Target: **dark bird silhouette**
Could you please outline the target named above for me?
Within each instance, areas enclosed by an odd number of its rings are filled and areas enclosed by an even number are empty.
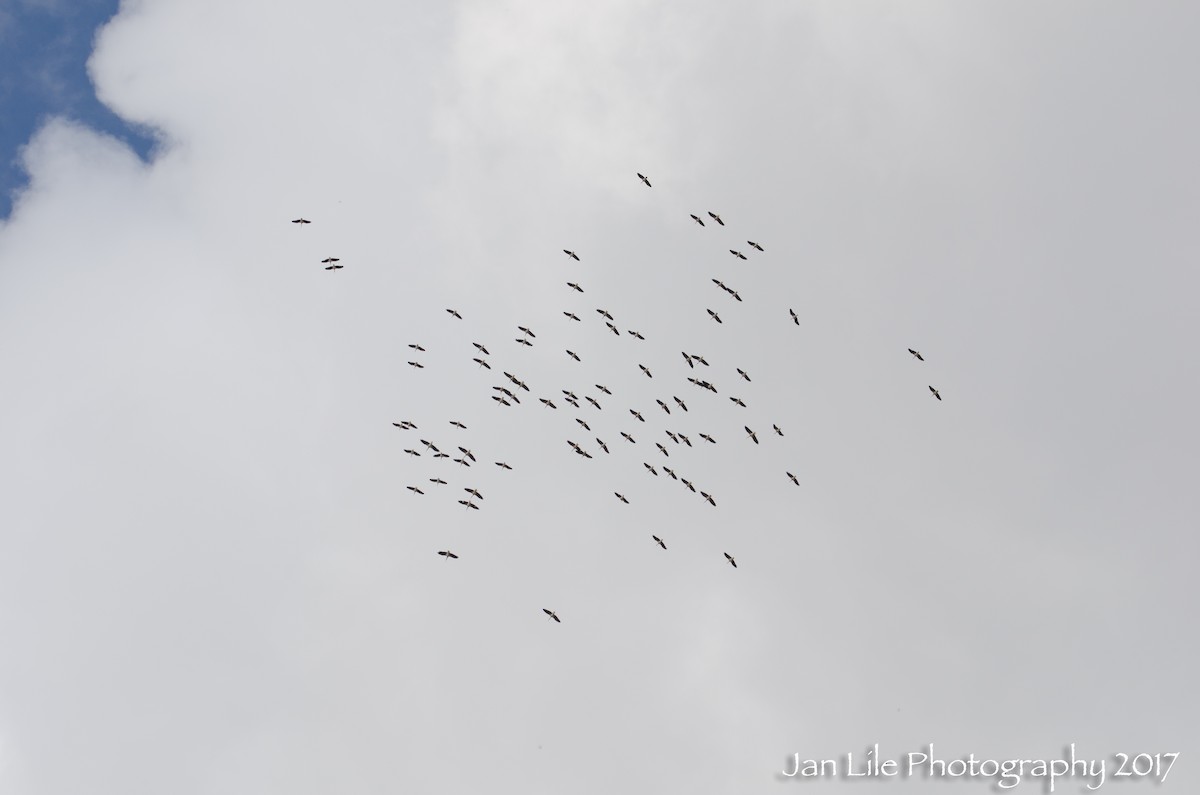
[[[722,323],[721,319],[717,313],[710,309],[707,309],[708,314],[718,323]]]
[[[653,377],[650,371],[645,365],[639,364],[638,366],[647,377]]]
[[[669,454],[666,448],[660,443],[655,443],[656,446],[664,456],[669,457]]]
[[[636,174],[647,187],[652,187],[649,181],[645,176],[640,173]]]
[[[620,435],[624,438],[631,443],[636,443],[633,437],[629,434],[621,430]]]
[[[701,496],[714,507],[716,506],[715,499],[711,495],[706,492],[701,492]]]
[[[583,419],[576,418],[576,422],[582,426],[586,430],[590,431],[590,427]]]
[[[299,218],[291,221],[294,224],[299,224],[303,225],[312,223],[308,220],[303,218]]]
[[[699,436],[709,443],[716,443],[715,439],[709,435],[704,433],[700,433]]]
[[[627,333],[632,336],[639,340],[645,340],[645,337],[638,332],[633,330],[628,330]]]
[[[419,452],[411,449],[405,449],[404,451],[405,453],[415,457],[419,457],[422,455]]]
[[[605,445],[607,444],[597,437],[596,441],[601,449],[607,454],[610,454],[609,448]]]
[[[579,262],[580,258],[573,251],[564,249],[564,253],[571,257],[571,258]]]
[[[730,249],[730,253],[742,260],[746,260],[748,258],[740,252]]]
[[[747,432],[749,438],[753,440],[755,444],[759,443],[756,436],[755,432],[748,428],[748,426],[744,426],[744,428]]]
[[[521,331],[527,335],[532,338],[536,338],[536,336],[531,330],[526,327],[522,326],[516,327]]]
[[[908,352],[913,355],[916,359],[920,361],[924,361],[923,357],[920,352],[915,350],[911,348],[907,348]]]
[[[657,476],[657,472],[653,466],[649,464],[644,462],[644,467],[649,471],[655,476]]]
[[[596,312],[604,317],[609,321],[613,320],[612,315],[606,310],[598,308]]]
[[[495,462],[495,466],[496,465],[506,470],[512,470],[511,466],[504,462]]]
[[[737,301],[742,302],[743,300],[738,292],[731,290],[730,289],[730,293]]]
[[[481,500],[483,499],[483,495],[476,489],[473,487],[464,488],[464,491]]]
[[[663,470],[673,479],[678,479],[674,471],[667,467],[663,465]]]
[[[461,429],[467,429],[466,425],[458,421],[452,420],[451,419],[450,424]]]
[[[940,402],[942,399],[938,390],[931,386],[928,386],[931,392]]]
[[[696,489],[692,483],[686,479],[681,479],[680,482],[684,484],[691,492],[695,493]]]
[[[666,551],[667,547],[662,539],[655,535],[652,535],[652,539],[663,549]]]
[[[420,352],[424,352],[427,350],[418,344],[408,344],[408,348],[409,347]]]
[[[424,369],[423,365],[417,362],[412,361],[408,361],[409,365],[419,369]]]
[[[719,279],[713,278],[712,281],[714,283],[722,289],[727,291],[728,289],[725,284]]]
[[[633,409],[629,409],[630,413],[634,416],[640,421],[645,422],[645,421],[641,414],[637,411]]]
[[[458,319],[462,319],[462,317],[456,310],[447,308],[446,311],[453,316]]]
[[[472,360],[480,365],[478,366],[491,370],[490,364],[484,360],[480,358],[475,358]]]
[[[692,444],[687,436],[682,433],[678,433],[678,437],[689,447],[692,447]]]
[[[739,398],[730,396],[730,400],[736,404],[742,407],[746,407],[746,404]]]
[[[793,309],[789,309],[789,312],[794,322],[797,326],[800,325],[797,315]]]
[[[694,368],[694,364],[692,358],[685,352],[681,352],[687,363],[690,368]]]
[[[735,568],[738,568],[735,560],[732,556],[727,553],[723,553],[728,562]]]
[[[339,262],[341,258],[333,257],[327,257],[321,261],[321,264],[327,264]]]
[[[457,458],[453,461],[461,466],[465,466],[469,468],[471,466],[470,462],[463,458]]]
[[[678,444],[680,443],[679,439],[676,434],[669,430],[663,430],[666,434],[674,443]]]
[[[698,224],[703,227],[705,225],[701,218],[694,214],[690,214],[690,217]]]
[[[580,321],[580,318],[568,311],[564,311],[563,314],[569,318],[576,321]]]
[[[460,446],[459,445],[458,449],[473,462],[477,460],[470,450]]]
[[[680,408],[684,411],[688,411],[686,404],[682,400],[677,397],[673,396],[673,398]]]
[[[664,402],[656,398],[656,403],[668,414],[670,414],[670,410]]]
[[[553,402],[548,399],[544,398],[539,398],[540,402],[553,409],[557,409]]]
[[[568,282],[567,285],[578,292],[583,293],[583,289],[577,284]]]
[[[515,340],[518,344],[522,344],[526,346],[532,347],[532,343],[527,340],[528,339],[522,338],[515,338]]]
[[[612,394],[608,388],[599,384],[595,384],[596,388],[608,395]]]
[[[429,481],[436,484],[443,485],[447,485],[447,482],[439,478],[430,478]]]
[[[765,251],[759,244],[752,241],[747,241],[748,244],[760,252]]]
[[[619,336],[620,334],[619,330],[615,326],[612,322],[606,321],[606,325],[615,335]]]
[[[710,365],[704,358],[703,356],[699,355],[692,354],[691,357],[694,360],[699,362],[706,367]]]
[[[598,402],[594,399],[589,396],[584,395],[585,399],[591,404],[598,410],[602,410],[602,408]]]
[[[724,223],[720,216],[708,210],[708,215],[720,225],[724,226]]]
[[[543,612],[556,622],[561,623],[561,621],[554,611],[548,610],[550,609],[543,608]]]
[[[746,372],[740,368],[736,368],[738,373],[748,382],[752,381]]]
[[[448,550],[438,551],[437,554],[444,557],[446,559],[458,559],[458,555]]]
[[[626,504],[629,504],[629,502],[622,494],[615,492],[614,493],[618,499],[622,502]]]
[[[797,478],[794,474],[790,472],[785,472],[789,478],[796,486],[800,485]]]
[[[772,426],[777,435],[781,436],[785,436],[784,435],[782,431],[777,424]]]
[[[424,494],[424,492],[420,489],[418,487],[409,485],[409,486],[405,487],[409,490],[414,492],[418,494]]]
[[[472,345],[485,355],[490,355],[489,351],[487,350],[485,346],[481,344],[476,342],[472,342]]]
[[[566,353],[573,358],[577,362],[581,361],[580,357],[576,354],[568,349]]]

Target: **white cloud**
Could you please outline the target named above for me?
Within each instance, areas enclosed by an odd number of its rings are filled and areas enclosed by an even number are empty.
[[[1190,11],[1084,6],[761,4],[748,8],[642,3],[307,4],[149,0],[124,5],[89,64],[101,97],[126,118],[161,130],[163,148],[147,166],[113,140],[58,120],[42,129],[23,153],[32,181],[0,235],[0,366],[7,383],[0,423],[0,476],[10,491],[0,510],[0,722],[6,791],[35,793],[423,791],[767,791],[790,753],[834,756],[879,742],[898,755],[933,741],[954,755],[1051,754],[1076,741],[1091,754],[1188,749],[1195,702],[1177,688],[1194,667],[1192,536],[1196,377],[1190,361],[1196,114],[1184,101],[1195,56],[1183,35]],[[472,469],[403,455],[422,438],[480,455]],[[506,368],[530,383],[521,406],[504,410],[488,398]],[[679,349],[706,355],[718,397],[693,388]],[[541,408],[564,387],[598,397],[604,411]],[[641,463],[670,466],[716,496],[715,509]],[[726,253],[749,236],[767,248],[743,264]],[[485,493],[478,513],[454,503],[465,485]],[[721,212],[729,226],[697,228],[687,213]],[[492,374],[471,363],[475,340],[491,349]],[[691,408],[665,416],[653,404],[674,394]],[[690,433],[694,449],[667,444],[664,428]],[[621,338],[598,324],[596,307],[614,312]],[[538,333],[533,349],[515,345],[518,323]],[[747,299],[737,305],[710,278],[723,278]],[[594,451],[590,462],[569,452],[568,437]],[[341,256],[345,270],[323,272],[323,257]],[[428,347],[417,372],[407,342]]]

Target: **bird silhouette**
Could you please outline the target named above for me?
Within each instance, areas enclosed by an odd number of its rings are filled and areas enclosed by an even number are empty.
[[[656,535],[652,535],[652,539],[663,549],[666,551],[667,547],[662,539]]]
[[[723,553],[725,557],[732,567],[737,568],[737,564],[735,560],[732,556],[727,553]]]
[[[705,225],[702,219],[694,214],[691,214],[691,218],[698,224],[703,227]]]
[[[640,173],[636,174],[644,184],[648,187],[652,187],[650,182],[645,176]]]
[[[294,224],[306,225],[312,222],[304,218],[299,218],[291,221]]]
[[[718,224],[723,226],[725,225],[723,221],[720,216],[708,210],[708,214],[712,219],[716,220]]]
[[[543,608],[543,612],[556,622],[561,623],[561,621],[554,611],[548,610],[550,609]]]
[[[920,361],[924,361],[923,357],[920,352],[915,350],[911,348],[907,348],[908,352],[915,358]]]
[[[931,392],[940,402],[942,399],[938,390],[931,386],[928,386]]]
[[[563,249],[564,253],[571,257],[573,260],[579,261],[580,259],[576,253],[570,250]]]

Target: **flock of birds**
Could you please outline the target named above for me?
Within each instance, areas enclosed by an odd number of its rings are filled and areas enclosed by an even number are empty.
[[[411,458],[449,459],[463,469],[479,463],[472,449],[456,444],[453,452],[445,452],[429,439],[417,438],[423,450],[416,449],[416,444],[403,450]],[[657,478],[662,474],[679,483],[713,507],[717,506],[716,498],[667,465],[671,451],[660,441],[654,440],[654,449],[665,459],[656,466],[647,461],[641,462],[646,472]],[[520,376],[501,370],[508,384],[493,385],[491,398],[499,406],[509,408],[521,404],[521,392],[533,394],[530,387]],[[538,396],[538,401],[547,409],[558,410],[557,400],[582,411],[580,398],[571,388],[561,388],[561,397]],[[479,510],[485,496],[474,486],[464,486],[461,492],[468,496],[456,500],[467,510]],[[474,353],[472,360],[480,370],[492,371],[492,355],[486,345],[473,341]],[[658,397],[654,401],[666,416],[673,416],[672,407],[678,412],[689,412],[686,401],[671,393],[672,404]],[[679,431],[663,428],[663,437],[678,446],[694,447],[691,437]],[[681,351],[681,355],[689,370],[711,367],[703,355]],[[517,325],[520,336],[514,338],[518,345],[533,347],[537,335],[527,326]],[[615,324],[614,316],[606,309],[598,308],[594,311],[603,320],[608,331],[619,337],[622,332]],[[719,394],[718,388],[707,379],[688,376],[686,380],[696,387],[712,394]],[[586,460],[595,457],[585,446],[568,438],[565,442],[575,454]],[[339,257],[327,257],[320,262],[327,272],[343,269]],[[738,292],[714,277],[712,282],[739,303],[744,301]],[[422,431],[412,420],[392,421],[394,427],[406,432]],[[612,455],[609,445],[600,436],[594,436],[596,454]],[[717,445],[717,439],[711,433],[696,431],[697,438],[706,445]],[[595,412],[603,409],[598,398],[585,394],[581,397]],[[744,424],[745,438],[756,445],[760,444],[757,431]],[[619,435],[627,444],[637,445],[638,441],[628,430],[618,429]],[[640,423],[649,424],[638,408],[628,408],[629,415]],[[576,416],[575,421],[583,432],[594,433],[590,422]],[[445,560],[457,560],[460,556],[447,548],[436,553]],[[439,487],[449,486],[448,481],[439,476],[426,478],[429,483]],[[584,322],[575,311],[563,310],[562,315],[572,322]],[[726,224],[719,214],[707,210],[708,218],[723,228]],[[606,385],[596,383],[596,392],[610,398],[614,394]],[[565,355],[575,363],[583,363],[580,354],[565,348]],[[555,610],[542,608],[548,620],[562,623]],[[569,248],[562,252],[574,262],[583,262],[579,254]],[[740,367],[735,367],[738,377],[748,384],[752,377]],[[568,281],[565,285],[576,293],[585,293],[580,283]],[[728,395],[729,402],[741,408],[748,407],[740,397]],[[758,242],[747,240],[747,244],[753,251],[764,253],[765,249]],[[407,489],[415,495],[425,495],[425,490],[418,485],[407,485]],[[640,341],[646,339],[639,331],[626,329],[627,336]],[[720,314],[709,307],[707,314],[716,323],[723,324]],[[651,534],[651,540],[664,550],[669,547],[661,537]],[[640,362],[637,366],[646,378],[655,378],[650,369]],[[427,353],[419,343],[409,343],[407,347],[415,353]],[[736,249],[729,249],[730,254],[740,260],[748,260],[747,255]],[[447,307],[446,312],[453,319],[462,320],[463,316],[455,309]],[[913,359],[924,362],[923,354],[912,348],[907,348]],[[623,493],[614,491],[615,498],[627,506],[631,502]],[[735,570],[738,565],[733,555],[723,552],[726,561]],[[793,485],[800,486],[800,481],[792,471],[784,472]],[[799,327],[801,319],[793,309],[789,309],[790,319]],[[690,213],[691,219],[701,227],[706,226],[704,218]],[[467,431],[467,425],[452,418],[449,425]],[[495,466],[510,471],[514,468],[503,461],[494,461]],[[414,359],[407,362],[414,369],[424,369],[424,364]],[[779,425],[772,423],[772,430],[779,438],[785,435]],[[292,220],[293,224],[303,226],[312,222],[302,217]],[[929,391],[939,401],[943,400],[938,390],[930,384]],[[652,187],[650,180],[639,172],[638,177],[647,188]]]

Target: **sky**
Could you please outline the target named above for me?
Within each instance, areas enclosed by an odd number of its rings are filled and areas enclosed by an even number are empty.
[[[878,742],[881,758],[1020,759],[1106,761],[1106,779],[1058,778],[1054,792],[1151,791],[1152,781],[1118,781],[1120,755],[1181,753],[1162,790],[1194,790],[1198,649],[1194,620],[1200,375],[1194,353],[1200,119],[1194,5],[1168,2],[646,2],[310,2],[134,0],[78,20],[51,23],[57,4],[4,4],[0,37],[20,18],[59,49],[68,101],[39,79],[35,41],[5,68],[4,104],[20,109],[2,145],[18,164],[10,215],[0,223],[0,634],[0,790],[23,795],[456,792],[538,793],[846,791],[856,779],[788,777],[794,758],[856,762]],[[1000,791],[996,775],[943,779],[932,789],[952,795]],[[471,467],[436,458],[422,441],[476,455]],[[889,792],[930,791],[917,774],[877,784]],[[668,476],[667,467],[714,497],[714,507]],[[1028,774],[1012,792],[1048,791],[1049,781]],[[504,407],[494,386],[508,387],[522,402]]]

